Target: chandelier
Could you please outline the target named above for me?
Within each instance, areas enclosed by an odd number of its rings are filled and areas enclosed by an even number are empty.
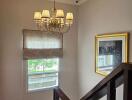
[[[54,1],[54,7],[51,11],[51,12],[48,10],[44,10],[41,12],[35,12],[34,15],[34,20],[37,26],[38,30],[45,31],[45,32],[60,33],[64,33],[69,31],[71,26],[73,23],[73,13],[69,12],[68,12],[65,17],[64,12],[64,11],[60,9],[56,9],[55,2],[55,0]]]

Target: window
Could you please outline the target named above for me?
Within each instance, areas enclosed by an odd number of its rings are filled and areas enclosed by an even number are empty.
[[[62,34],[54,33],[56,34],[46,33],[41,31],[25,30],[23,32],[23,55],[24,61],[25,59],[28,64],[28,69],[27,73],[28,77],[28,83],[27,81],[28,86],[28,90],[30,91],[40,89],[49,88],[53,87],[58,86],[59,62],[59,58],[63,56],[62,41]]]
[[[58,86],[58,73],[59,63],[59,59],[57,58],[53,58],[51,59],[42,59],[28,60],[28,90],[33,90],[45,88],[49,88],[51,87]]]

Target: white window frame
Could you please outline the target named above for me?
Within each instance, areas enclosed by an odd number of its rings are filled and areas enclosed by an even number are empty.
[[[38,92],[43,91],[47,91],[52,90],[57,87],[60,86],[60,80],[59,82],[60,78],[59,75],[60,77],[60,58],[58,57],[59,64],[58,67],[58,85],[56,86],[44,88],[31,90],[28,89],[28,60],[25,60],[24,63],[25,67],[26,65],[25,70],[25,72],[26,78],[24,83],[26,83],[26,89],[27,93]]]

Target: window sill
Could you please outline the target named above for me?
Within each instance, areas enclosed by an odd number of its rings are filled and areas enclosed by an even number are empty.
[[[41,92],[46,91],[50,91],[59,86],[52,86],[50,87],[37,89],[28,90],[28,94],[29,93]]]

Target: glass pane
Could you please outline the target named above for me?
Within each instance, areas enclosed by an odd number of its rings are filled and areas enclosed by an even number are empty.
[[[105,73],[103,74],[107,75],[116,67],[114,66],[118,66],[122,61],[122,40],[112,40],[104,41],[106,40],[101,40],[100,42],[99,40],[99,44],[98,53],[99,54],[98,57],[97,61],[98,61],[97,67],[98,65],[98,71],[101,73]]]
[[[53,87],[58,85],[58,72],[59,64],[59,60],[58,58],[55,58],[51,59],[42,59],[28,60],[28,90],[32,90],[46,88]]]

